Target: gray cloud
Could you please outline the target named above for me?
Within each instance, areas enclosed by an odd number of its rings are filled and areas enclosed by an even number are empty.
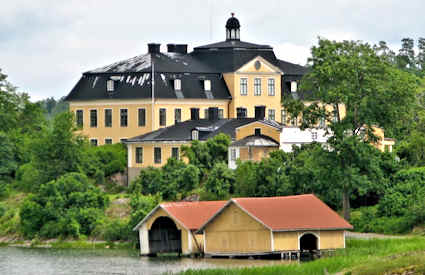
[[[304,64],[309,54],[310,47],[315,43],[319,35],[332,39],[353,39],[376,43],[382,39],[397,48],[402,37],[418,38],[424,35],[425,18],[421,14],[425,6],[425,2],[418,0],[399,1],[391,0],[384,0],[284,1],[274,0],[252,1],[248,0],[228,1],[220,0],[198,1],[194,0],[168,1],[115,1],[111,0],[99,1],[88,0],[62,1],[28,1],[14,0],[2,4],[0,11],[0,68],[9,75],[9,80],[31,95],[34,100],[52,96],[58,98],[67,94],[79,78],[82,72],[146,52],[147,42],[171,43],[188,43],[191,47],[216,41],[224,40],[224,24],[232,10],[241,21],[241,40],[272,45],[281,59]]]

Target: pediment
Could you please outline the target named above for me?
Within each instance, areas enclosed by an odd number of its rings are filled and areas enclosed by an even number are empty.
[[[252,73],[271,74],[283,74],[283,72],[277,67],[272,64],[262,57],[261,56],[257,56],[243,65],[235,72],[240,73]]]

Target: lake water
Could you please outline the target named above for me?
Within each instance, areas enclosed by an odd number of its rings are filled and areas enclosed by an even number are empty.
[[[100,275],[107,274],[145,274],[149,275],[162,274],[168,272],[172,274],[189,268],[198,269],[221,267],[236,267],[281,264],[285,263],[278,260],[214,259],[169,258],[155,258],[139,257],[137,251],[104,249],[68,249],[34,248],[0,247],[0,275],[18,275],[35,274],[33,275],[92,274]]]

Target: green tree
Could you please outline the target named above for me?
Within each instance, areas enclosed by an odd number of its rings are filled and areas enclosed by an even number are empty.
[[[367,173],[362,173],[363,161],[368,161],[363,157],[369,149],[361,145],[365,142],[371,142],[377,140],[373,130],[374,126],[385,128],[391,125],[394,121],[411,113],[417,86],[416,77],[410,73],[401,71],[390,64],[387,59],[377,54],[376,50],[368,44],[354,41],[337,42],[319,38],[318,46],[312,47],[312,56],[309,61],[311,67],[310,71],[303,80],[301,89],[307,89],[313,92],[318,101],[297,111],[303,115],[303,127],[313,127],[322,118],[328,121],[332,136],[328,141],[333,149],[329,153],[329,159],[332,164],[327,179],[338,190],[342,191],[344,216],[346,220],[350,218],[350,198],[355,188],[360,187],[367,182],[371,182]],[[333,106],[336,111],[335,113],[329,112],[327,106]],[[360,139],[363,130],[366,138]],[[341,116],[345,112],[345,116]]]
[[[208,175],[208,178],[204,184],[202,188],[203,188],[201,195],[201,199],[206,200],[219,200],[228,199],[231,193],[233,193],[233,187],[235,182],[235,178],[234,171],[228,168],[227,164],[223,162],[217,162],[214,166]]]

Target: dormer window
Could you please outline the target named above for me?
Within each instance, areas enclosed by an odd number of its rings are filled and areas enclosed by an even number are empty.
[[[114,81],[112,80],[107,80],[107,91],[109,92],[113,92],[114,90]]]
[[[181,79],[175,79],[174,82],[174,90],[177,91],[181,91]]]
[[[291,84],[291,92],[297,92],[297,82],[296,81],[292,81]]]
[[[211,80],[204,80],[204,90],[207,91],[211,91]]]
[[[199,131],[197,130],[193,130],[192,133],[192,140],[199,140]]]

